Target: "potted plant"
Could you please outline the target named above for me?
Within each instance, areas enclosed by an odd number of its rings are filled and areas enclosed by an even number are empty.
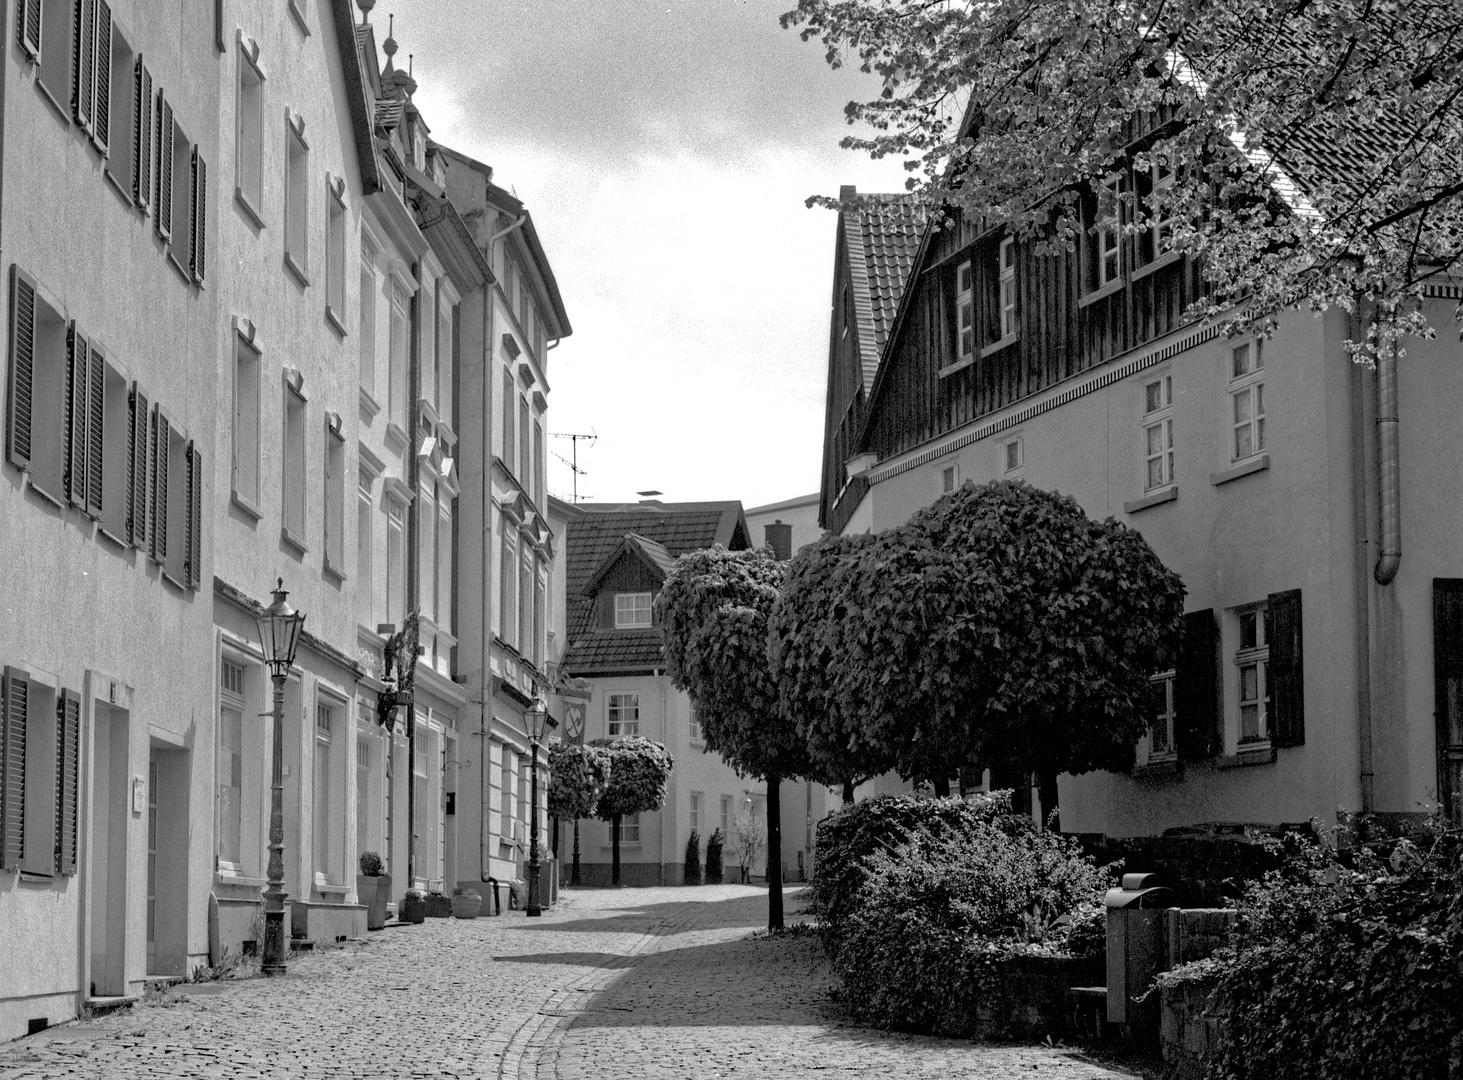
[[[452,898],[452,910],[453,916],[459,919],[473,919],[479,916],[481,904],[481,895],[475,890],[458,888],[453,891]]]
[[[424,922],[427,912],[427,900],[426,893],[419,889],[408,889],[401,904],[400,921],[412,924],[420,924]]]
[[[432,890],[426,893],[425,902],[425,916],[431,918],[446,918],[451,916],[453,912],[452,899],[438,890]]]
[[[358,900],[367,910],[367,930],[378,930],[384,928],[387,915],[387,905],[390,893],[391,877],[385,873],[383,860],[376,851],[361,852],[359,860],[359,874],[357,878]]]

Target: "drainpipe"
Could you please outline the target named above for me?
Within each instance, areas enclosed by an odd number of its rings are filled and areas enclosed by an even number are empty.
[[[1363,464],[1366,460],[1364,404],[1365,394],[1365,372],[1361,365],[1353,363],[1350,376],[1352,513],[1354,544],[1353,572],[1356,680],[1356,713],[1358,728],[1358,744],[1361,814],[1370,814],[1374,808],[1374,776],[1371,686],[1371,626],[1369,566],[1371,561],[1367,508],[1366,478]],[[1357,340],[1356,324],[1353,320],[1351,338]]]
[[[419,393],[419,321],[420,263],[412,265],[412,275],[415,285],[409,303],[409,380],[407,430],[407,471],[408,485],[412,498],[408,501],[405,544],[407,561],[404,615],[417,610],[419,588],[417,579],[419,560],[417,549],[418,525],[417,401]],[[414,678],[413,695],[407,706],[406,727],[408,742],[408,887],[414,887],[416,874],[415,811],[416,712]],[[408,663],[415,669],[417,655],[399,657],[398,684],[403,670]]]
[[[1380,553],[1373,573],[1378,584],[1387,586],[1395,579],[1400,563],[1400,498],[1399,427],[1396,355],[1395,345],[1388,345],[1377,360],[1377,448],[1379,487]]]
[[[490,505],[490,385],[489,358],[491,354],[492,301],[491,283],[486,281],[483,286],[483,351],[481,367],[482,381],[480,491],[481,535],[482,539],[480,585],[480,672],[481,688],[480,727],[482,736],[480,774],[480,879],[484,882],[494,881],[489,874],[488,762],[490,741],[489,734],[488,701],[491,691],[489,629],[489,585],[492,535]],[[491,261],[491,242],[487,254]]]

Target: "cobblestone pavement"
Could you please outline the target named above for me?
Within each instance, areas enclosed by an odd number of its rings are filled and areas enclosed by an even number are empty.
[[[150,1080],[157,1078],[481,1078],[485,1080],[634,1080],[784,1076],[975,1077],[998,1080],[1038,1076],[1074,1080],[1132,1077],[1060,1049],[995,1047],[871,1031],[843,1022],[826,996],[830,977],[811,936],[750,937],[765,920],[766,891],[731,885],[686,889],[576,890],[538,921],[516,913],[471,921],[439,920],[376,932],[365,942],[294,959],[287,976],[186,985],[134,1010],[62,1026],[0,1047],[0,1079],[86,1077]]]

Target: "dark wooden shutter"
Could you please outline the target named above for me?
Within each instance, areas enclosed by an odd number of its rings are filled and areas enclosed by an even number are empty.
[[[0,772],[0,869],[17,869],[24,854],[24,833],[26,732],[29,692],[29,678],[17,669],[5,667],[0,688]]]
[[[172,107],[160,91],[157,100],[157,200],[155,212],[157,232],[166,240],[171,238],[173,225],[173,162],[174,124]]]
[[[147,546],[148,491],[149,400],[138,384],[132,387],[130,407],[128,510],[128,542],[141,550]]]
[[[88,382],[86,493],[86,511],[94,518],[100,520],[102,515],[104,452],[104,432],[106,364],[103,355],[93,344],[89,352]]]
[[[1186,614],[1175,674],[1175,736],[1177,753],[1183,759],[1194,760],[1215,756],[1220,748],[1220,715],[1219,671],[1220,655],[1219,626],[1213,608]]]
[[[17,6],[17,29],[18,39],[23,49],[32,59],[39,60],[40,51],[41,18],[42,0],[22,0]]]
[[[1463,736],[1463,695],[1458,692],[1463,683],[1463,579],[1433,579],[1435,701],[1438,783],[1438,801],[1454,824],[1458,824],[1463,812]]]
[[[152,93],[152,77],[140,55],[136,62],[134,87],[133,116],[133,195],[138,205],[146,212],[152,201],[153,130],[151,109]]]
[[[1280,748],[1304,744],[1303,654],[1301,593],[1299,589],[1269,595],[1268,599],[1271,621],[1267,676],[1270,701],[1270,737],[1272,745]]]
[[[72,75],[72,109],[77,122],[90,133],[92,127],[95,65],[94,60],[96,45],[95,0],[75,0],[76,9],[73,28]]]
[[[74,691],[66,689],[62,693],[57,710],[58,732],[57,805],[57,870],[64,875],[75,874],[78,846],[78,814],[80,699]]]
[[[107,153],[110,133],[112,28],[112,13],[108,0],[95,0],[94,98],[93,113],[93,141],[103,153]]]
[[[201,284],[205,278],[206,268],[206,227],[207,169],[205,160],[195,146],[193,151],[191,172],[192,192],[191,204],[192,208],[190,268],[195,281]]]
[[[165,563],[167,555],[168,485],[168,458],[170,426],[160,407],[155,407],[153,414],[153,443],[151,451],[152,465],[150,480],[151,489],[151,556],[156,562]]]
[[[201,450],[190,441],[187,451],[188,477],[188,504],[186,510],[187,542],[185,578],[187,586],[197,589],[201,583],[201,542],[202,516],[201,512],[203,475]]]
[[[85,507],[87,450],[87,431],[89,371],[89,343],[72,322],[68,330],[68,356],[67,395],[65,405],[66,449],[64,473],[64,489],[67,499],[74,505]]]
[[[7,458],[19,469],[28,469],[31,464],[35,332],[35,294],[33,286],[15,266],[12,271],[11,322],[11,342],[7,402]]]

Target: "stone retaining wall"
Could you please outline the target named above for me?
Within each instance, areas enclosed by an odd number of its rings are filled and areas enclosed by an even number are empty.
[[[1219,1052],[1224,1018],[1210,1011],[1210,996],[1214,987],[1206,983],[1185,983],[1161,989],[1160,1041],[1166,1080],[1202,1080],[1206,1076],[1205,1063],[1216,1060]]]

